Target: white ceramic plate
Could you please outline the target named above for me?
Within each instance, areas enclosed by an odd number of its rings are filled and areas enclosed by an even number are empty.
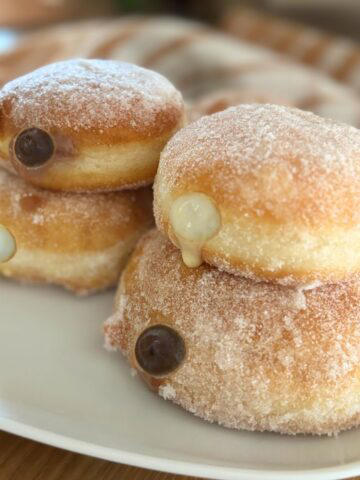
[[[112,309],[112,292],[85,299],[76,298],[59,289],[22,286],[0,279],[0,429],[74,451],[116,461],[160,470],[218,479],[274,479],[287,478],[336,479],[349,477],[360,473],[360,430],[348,432],[335,438],[291,437],[269,434],[232,431],[203,422],[147,390],[138,378],[131,376],[128,366],[119,354],[109,354],[102,347],[101,324]]]

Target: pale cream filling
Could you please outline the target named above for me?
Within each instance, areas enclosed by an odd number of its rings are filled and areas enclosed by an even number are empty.
[[[16,252],[16,241],[14,237],[10,231],[4,226],[0,224],[0,263],[6,262],[10,260],[14,256]]]
[[[170,222],[183,258],[184,263],[189,267],[197,267],[203,262],[201,252],[203,245],[219,231],[221,224],[221,218],[219,212],[211,198],[202,193],[188,193],[177,198],[173,203],[170,210]]]

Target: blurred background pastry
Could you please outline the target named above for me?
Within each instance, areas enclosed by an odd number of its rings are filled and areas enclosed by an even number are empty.
[[[103,0],[99,2],[92,0],[75,0],[77,1],[63,0],[1,0],[0,5],[0,26],[16,28],[28,28],[63,20],[68,19],[80,18],[86,16],[103,15],[115,10],[112,0]]]

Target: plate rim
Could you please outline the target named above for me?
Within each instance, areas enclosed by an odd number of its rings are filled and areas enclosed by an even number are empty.
[[[334,467],[302,470],[276,470],[272,471],[231,467],[225,467],[194,462],[168,459],[157,456],[146,455],[108,447],[85,441],[17,421],[0,415],[0,430],[12,434],[47,445],[80,454],[113,462],[156,471],[181,475],[196,476],[214,480],[269,480],[288,479],[295,474],[299,480],[304,479],[339,480],[358,475],[360,471],[360,461],[352,462]]]

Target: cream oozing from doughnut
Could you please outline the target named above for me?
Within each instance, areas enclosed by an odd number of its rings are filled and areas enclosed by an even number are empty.
[[[171,206],[170,215],[170,221],[178,244],[181,250],[184,263],[189,267],[197,267],[202,263],[201,250],[204,243],[215,235],[221,226],[221,219],[218,211],[212,200],[206,195],[202,193],[188,193],[177,198]]]
[[[112,349],[119,349],[150,387],[166,399],[171,400],[197,416],[232,428],[290,433],[333,434],[360,424],[360,279],[355,277],[349,282],[319,286],[318,282],[297,289],[271,283],[257,282],[238,276],[228,274],[206,264],[194,269],[187,268],[182,261],[180,253],[160,232],[153,230],[140,240],[122,276],[115,302],[114,313],[105,325],[106,346]],[[155,349],[137,352],[137,343],[151,328],[155,330]],[[147,342],[146,349],[151,349],[151,342]]]
[[[182,247],[177,240],[171,213],[175,202],[184,195],[200,192],[211,199],[221,218],[221,225],[215,235],[204,238],[201,247],[201,255],[204,261],[226,271],[258,280],[264,280],[293,285],[306,284],[315,281],[326,283],[345,280],[360,271],[360,136],[360,131],[353,127],[323,119],[311,113],[283,106],[254,104],[232,107],[222,112],[203,117],[175,134],[162,152],[154,187],[154,209],[157,226],[178,246]]]
[[[15,238],[9,230],[4,226],[0,224],[0,263],[6,262],[10,260],[14,256],[16,252],[16,242]]]
[[[184,123],[184,107],[181,95],[169,81],[157,73],[128,63],[106,60],[93,60],[75,59],[47,65],[6,84],[0,92],[0,165],[12,172],[17,173],[30,183],[46,189],[65,191],[107,191],[129,189],[152,183],[156,171],[160,153],[167,141]]]

